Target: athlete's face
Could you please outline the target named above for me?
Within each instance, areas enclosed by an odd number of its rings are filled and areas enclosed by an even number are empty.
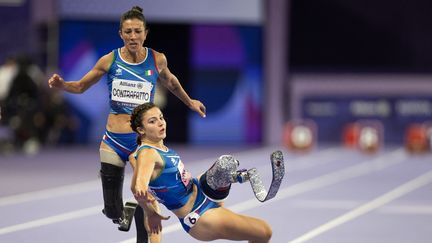
[[[141,129],[140,133],[142,132],[143,135],[145,135],[145,138],[154,142],[158,142],[162,140],[166,137],[166,122],[164,118],[162,113],[158,107],[154,107],[144,113],[142,120]]]
[[[142,48],[147,35],[147,31],[144,24],[145,23],[138,19],[128,19],[123,22],[121,30],[119,32],[120,36],[124,43],[124,45],[128,51],[132,52],[136,52]]]

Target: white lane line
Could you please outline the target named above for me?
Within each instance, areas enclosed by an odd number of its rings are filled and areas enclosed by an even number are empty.
[[[390,191],[354,209],[324,224],[289,242],[290,243],[300,243],[305,242],[314,238],[332,229],[350,221],[380,207],[393,201],[399,198],[428,184],[432,183],[432,171],[430,171],[417,177]]]
[[[0,199],[0,206],[4,206],[33,201],[53,198],[63,196],[78,194],[93,191],[100,190],[100,180],[93,180],[85,182],[69,185],[48,189],[18,194],[10,196],[2,197]]]
[[[368,162],[359,162],[362,163],[333,172],[311,179],[305,181],[283,189],[279,191],[276,197],[271,200],[264,203],[261,203],[254,198],[234,205],[228,208],[233,211],[240,212],[259,207],[263,205],[271,203],[290,197],[315,190],[351,179],[379,171],[403,162],[407,157],[403,149],[399,149],[387,154],[383,155],[375,159]],[[167,234],[166,228],[170,232],[182,229],[179,223],[169,226],[164,229],[162,233]],[[118,243],[132,243],[136,242],[136,238],[132,238]]]
[[[42,226],[56,223],[64,221],[69,220],[86,217],[86,216],[90,216],[95,214],[95,212],[100,213],[103,205],[98,205],[100,206],[91,207],[80,210],[73,211],[66,213],[57,215],[36,220],[28,222],[7,227],[0,228],[0,235],[2,235],[14,232],[21,231]]]

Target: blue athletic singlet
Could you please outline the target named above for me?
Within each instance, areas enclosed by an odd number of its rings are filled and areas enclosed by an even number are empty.
[[[134,157],[137,158],[140,151],[144,148],[151,148],[157,151],[163,159],[164,167],[158,177],[154,180],[150,181],[149,186],[151,192],[158,201],[166,206],[170,210],[178,209],[185,205],[192,193],[193,183],[190,173],[186,171],[182,162],[178,154],[173,150],[169,149],[166,151],[147,145],[141,145],[137,150]]]
[[[193,185],[195,184],[197,188],[197,195],[191,212],[183,218],[179,218],[180,223],[186,232],[189,232],[192,227],[196,224],[201,216],[210,209],[221,207],[219,204],[209,199],[202,191],[197,178],[192,178],[189,172],[185,170],[178,154],[174,151],[170,149],[166,151],[147,145],[141,145],[137,150],[135,154],[136,159],[140,150],[144,148],[151,148],[156,150],[162,158],[164,163],[164,167],[158,177],[149,183],[149,190],[156,199],[161,203],[165,205],[167,209],[172,210],[180,208],[185,205],[192,194]]]
[[[149,102],[153,102],[155,93],[156,83],[159,74],[155,62],[155,58],[153,50],[150,48],[145,48],[146,52],[146,58],[143,62],[134,64],[135,63],[129,63],[122,58],[120,54],[120,48],[111,51],[113,52],[113,61],[107,75],[107,82],[109,91],[110,105],[110,113],[115,114],[131,114],[132,110],[138,105]]]

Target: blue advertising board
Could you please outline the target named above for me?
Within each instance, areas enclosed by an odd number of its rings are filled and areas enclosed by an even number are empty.
[[[402,144],[404,138],[405,130],[410,123],[418,123],[432,120],[432,96],[336,96],[326,95],[324,96],[307,96],[302,99],[301,105],[303,118],[310,119],[316,122],[318,129],[318,142],[337,143],[341,141],[343,128],[346,124],[360,120],[376,120],[381,122],[384,128],[384,142],[390,144]]]

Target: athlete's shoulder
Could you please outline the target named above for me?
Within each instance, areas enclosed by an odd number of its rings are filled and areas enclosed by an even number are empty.
[[[166,68],[168,64],[167,63],[167,59],[164,53],[155,51],[153,51],[154,53],[154,60],[158,70],[158,72],[160,72]]]
[[[145,145],[141,145],[136,149],[135,156],[133,156],[137,159],[141,157],[142,158],[149,159],[160,158],[160,156],[157,150],[156,149]]]
[[[110,68],[113,61],[114,55],[113,51],[104,55],[100,58],[99,59],[97,63],[97,67],[104,70],[104,71],[108,71]]]
[[[107,60],[111,62],[114,56],[114,52],[117,50],[112,50],[112,51],[104,55],[99,59],[102,60]]]
[[[151,48],[149,48],[147,47],[149,51],[150,52],[151,52],[155,59],[155,62],[158,63],[162,62],[166,62],[166,57],[164,53],[157,51]]]
[[[137,154],[142,153],[148,154],[153,153],[157,153],[156,149],[148,145],[147,145],[143,144],[145,145],[140,145],[136,150],[136,152]]]
[[[150,51],[148,52],[152,52],[154,55],[158,55],[162,53],[150,47],[146,47],[148,46],[145,47]]]
[[[101,57],[100,59],[99,57],[99,62],[103,62],[102,63],[111,65],[112,62],[114,57],[114,51],[110,51],[112,52],[109,52]]]

